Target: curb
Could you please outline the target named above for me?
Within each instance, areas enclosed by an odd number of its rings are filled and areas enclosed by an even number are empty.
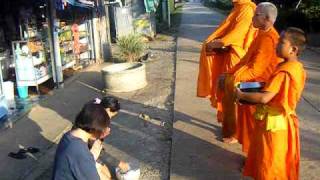
[[[316,53],[319,53],[320,55],[320,47],[307,46],[307,48],[305,48]]]

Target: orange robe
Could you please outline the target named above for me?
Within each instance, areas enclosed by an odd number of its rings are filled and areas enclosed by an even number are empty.
[[[254,106],[246,105],[236,105],[234,102],[234,87],[236,83],[241,82],[255,81],[262,82],[266,82],[269,78],[280,60],[276,54],[276,48],[279,37],[279,35],[275,29],[271,28],[270,30],[266,31],[259,30],[258,34],[255,40],[254,40],[247,53],[238,65],[229,71],[226,77],[224,92],[219,91],[218,96],[218,100],[221,99],[221,103],[219,100],[217,105],[222,108],[218,110],[222,120],[222,129],[223,137],[235,137],[243,146],[243,151],[247,153],[250,142],[250,134],[253,128],[253,122],[251,114],[255,111]]]
[[[300,149],[298,117],[295,114],[295,110],[305,84],[306,74],[302,64],[297,61],[293,62],[286,62],[280,65],[279,67],[272,76],[268,84],[264,90],[270,92],[276,93],[275,97],[266,105],[276,108],[286,117],[285,120],[286,130],[269,131],[265,130],[266,124],[266,120],[255,120],[255,129],[252,136],[252,146],[250,147],[243,174],[246,176],[250,176],[257,180],[267,180],[271,179],[284,180],[295,180],[299,179],[299,171]]]
[[[250,0],[238,0],[240,1],[234,4],[234,8],[228,16],[219,26],[203,43],[200,57],[199,68],[198,82],[197,89],[197,97],[215,97],[216,86],[216,82],[219,75],[224,72],[230,69],[239,62],[240,58],[244,56],[247,50],[255,36],[257,30],[251,25],[256,5]],[[229,51],[221,54],[214,54],[206,52],[206,44],[215,39],[221,39],[225,45],[231,47]]]

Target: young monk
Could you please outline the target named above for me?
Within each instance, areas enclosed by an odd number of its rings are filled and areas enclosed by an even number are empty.
[[[301,62],[299,62],[298,58],[305,46],[306,40],[304,32],[297,28],[289,28],[282,33],[277,49],[277,55],[285,60],[279,65],[271,77],[263,91],[258,93],[249,93],[241,92],[238,88],[236,91],[237,98],[255,103],[259,103],[255,116],[255,128],[252,137],[252,145],[250,147],[243,174],[259,180],[267,180],[271,179],[284,180],[295,180],[299,178],[299,167],[300,153],[298,119],[295,110],[304,87],[306,77],[306,73]]]
[[[218,94],[218,98],[222,100],[221,105],[222,108],[220,113],[223,119],[222,124],[223,141],[227,143],[236,143],[238,139],[243,146],[243,151],[247,152],[250,142],[250,138],[249,136],[253,128],[252,111],[254,111],[254,106],[246,105],[237,106],[234,102],[234,86],[240,82],[254,81],[263,82],[267,81],[280,60],[277,56],[275,51],[279,36],[273,25],[276,20],[277,14],[277,9],[274,4],[267,2],[258,4],[253,19],[253,26],[259,29],[258,34],[256,38],[251,45],[247,53],[239,64],[238,64],[226,74],[222,78],[221,88]],[[240,113],[237,116],[237,111]]]
[[[212,104],[214,104],[214,100],[216,88],[216,81],[218,76],[223,72],[228,70],[238,63],[240,59],[244,56],[256,34],[256,29],[251,26],[252,20],[256,5],[250,0],[232,0],[234,7],[231,12],[228,16],[210,36],[204,41],[200,57],[199,72],[198,78],[197,93],[197,97],[206,97],[211,98]],[[217,49],[221,50],[218,53]]]

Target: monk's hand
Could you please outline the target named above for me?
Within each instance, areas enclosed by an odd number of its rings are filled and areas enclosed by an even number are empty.
[[[214,53],[214,49],[221,48],[225,45],[224,44],[220,39],[216,39],[212,41],[207,43],[206,47],[206,51],[212,53]]]
[[[206,52],[209,53],[214,54],[213,48],[214,50],[213,46],[213,42],[208,42],[206,45]]]
[[[215,39],[213,42],[213,48],[223,48],[224,46],[224,44],[221,39]]]
[[[242,97],[243,93],[237,86],[235,89],[235,101],[238,102],[239,102],[239,101]]]

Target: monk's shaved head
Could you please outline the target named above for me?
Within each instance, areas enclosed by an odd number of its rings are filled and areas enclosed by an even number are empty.
[[[296,46],[297,46],[299,51],[298,50],[298,55],[305,49],[306,43],[306,39],[307,39],[304,31],[298,28],[292,27],[288,27],[284,32],[289,41],[290,41],[291,45]]]
[[[269,2],[263,2],[258,4],[257,9],[259,8],[261,11],[266,17],[267,18],[273,23],[276,21],[277,15],[278,14],[277,7],[273,4]]]

